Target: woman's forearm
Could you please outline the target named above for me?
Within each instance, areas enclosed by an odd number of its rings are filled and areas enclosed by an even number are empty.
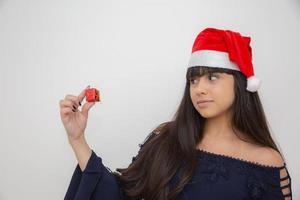
[[[74,152],[79,165],[82,172],[86,167],[87,163],[90,157],[91,157],[92,151],[86,141],[84,136],[75,140],[68,138],[70,144]]]

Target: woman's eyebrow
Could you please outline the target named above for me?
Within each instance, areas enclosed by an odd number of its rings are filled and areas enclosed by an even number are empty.
[[[221,76],[225,73],[219,72],[212,72],[212,74],[217,74]]]

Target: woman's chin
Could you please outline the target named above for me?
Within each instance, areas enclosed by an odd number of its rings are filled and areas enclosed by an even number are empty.
[[[205,111],[201,110],[203,111],[198,111],[200,115],[204,118],[212,118],[216,116],[216,114],[214,112],[210,111],[206,110],[208,111]]]

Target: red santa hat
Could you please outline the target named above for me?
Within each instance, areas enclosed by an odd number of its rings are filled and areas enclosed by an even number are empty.
[[[254,71],[252,63],[252,50],[250,44],[251,38],[246,36],[242,36],[240,33],[229,30],[222,30],[214,28],[206,28],[198,34],[195,40],[192,49],[192,53],[187,67],[200,66],[214,67],[225,68],[240,71],[246,76],[247,80],[247,90],[251,92],[256,92],[260,86],[260,80],[254,75]]]

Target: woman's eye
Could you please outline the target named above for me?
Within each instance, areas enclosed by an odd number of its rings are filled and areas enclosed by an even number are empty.
[[[209,74],[208,77],[209,80],[215,80],[219,78],[219,76],[215,74]],[[197,83],[195,81],[199,80],[196,78],[191,78],[190,81],[191,84]]]
[[[218,79],[218,76],[214,74],[210,74],[212,75],[209,75],[209,79],[211,80],[215,80]]]
[[[193,84],[196,79],[190,79],[190,83]]]

